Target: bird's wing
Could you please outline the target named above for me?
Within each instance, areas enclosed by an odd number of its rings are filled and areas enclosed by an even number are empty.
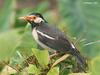
[[[78,66],[79,64],[79,69],[82,71],[86,72],[87,64],[85,59],[84,58],[77,49],[72,43],[68,41],[67,37],[65,37],[63,33],[61,31],[54,27],[46,25],[43,25],[43,28],[42,26],[36,30],[39,30],[37,31],[39,40],[44,44],[54,50],[64,53],[69,53],[73,55],[73,57],[74,55],[77,60]]]
[[[69,51],[71,47],[71,44],[65,36],[60,30],[53,26],[47,25],[42,25],[42,26],[37,28],[38,37],[41,42],[52,49],[60,51],[65,52]]]

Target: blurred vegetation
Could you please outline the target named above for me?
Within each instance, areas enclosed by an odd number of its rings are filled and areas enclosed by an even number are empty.
[[[0,0],[2,6],[0,9],[0,75],[11,75],[9,74],[18,75],[27,75],[31,74],[40,75],[99,75],[100,73],[99,71],[100,67],[100,14],[100,1],[98,0]],[[47,50],[42,51],[37,48],[37,45],[33,38],[32,38],[30,25],[23,21],[18,20],[18,17],[28,14],[32,12],[38,12],[42,14],[44,14],[43,15],[49,23],[57,25],[57,27],[63,31],[75,44],[81,52],[88,60],[89,65],[89,69],[88,73],[74,73],[76,69],[74,59],[69,57],[64,61],[52,67],[50,66],[60,57],[56,57],[51,60],[49,60],[49,54]]]

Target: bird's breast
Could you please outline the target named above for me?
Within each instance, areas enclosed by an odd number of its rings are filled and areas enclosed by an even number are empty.
[[[32,36],[33,36],[36,42],[37,42],[38,38],[38,35],[35,27],[32,32]]]
[[[35,27],[32,32],[32,35],[37,43],[42,47],[44,48],[48,48],[46,45],[39,41],[39,37],[36,29]]]

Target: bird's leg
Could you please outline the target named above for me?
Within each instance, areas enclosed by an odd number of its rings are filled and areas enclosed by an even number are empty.
[[[55,61],[51,67],[53,67],[59,63],[63,61],[68,57],[69,57],[69,54],[66,54],[62,56],[62,57]]]
[[[54,57],[59,55],[59,52],[55,51],[51,56],[50,54],[50,59]]]

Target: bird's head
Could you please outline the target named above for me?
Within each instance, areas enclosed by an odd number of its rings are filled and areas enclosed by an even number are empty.
[[[31,25],[38,25],[43,22],[47,22],[46,21],[40,13],[32,13],[26,16],[20,17],[18,18],[20,19],[28,21]]]

